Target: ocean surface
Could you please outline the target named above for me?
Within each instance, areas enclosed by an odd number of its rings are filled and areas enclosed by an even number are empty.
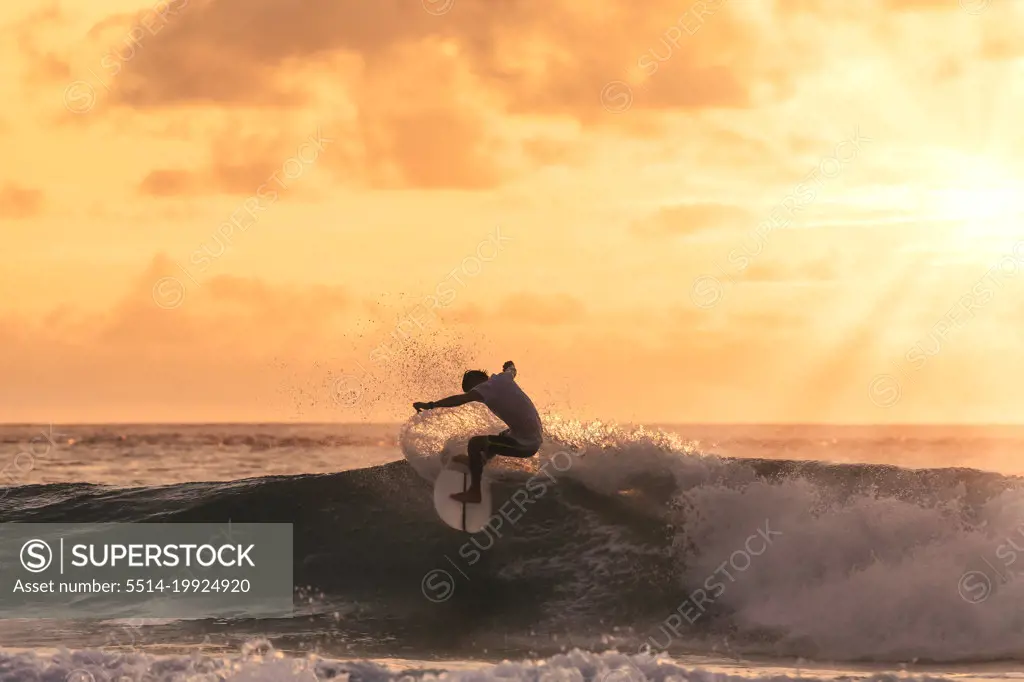
[[[1024,427],[628,426],[545,417],[546,444],[532,460],[497,461],[489,468],[497,507],[518,499],[518,510],[473,536],[443,526],[432,509],[431,483],[447,457],[463,450],[469,435],[499,428],[487,412],[472,407],[423,413],[400,425],[23,425],[0,428],[0,519],[5,522],[294,522],[295,613],[289,618],[104,621],[0,620],[0,680],[99,682],[107,680],[374,680],[397,679],[632,681],[686,679],[984,679],[1024,677],[1024,583],[1014,577],[1024,559],[1024,493],[1018,459],[1024,452]]]

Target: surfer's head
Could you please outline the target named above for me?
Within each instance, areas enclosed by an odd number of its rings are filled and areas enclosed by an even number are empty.
[[[468,392],[480,384],[488,380],[489,376],[485,371],[479,370],[469,370],[464,373],[462,380],[462,388],[464,392]]]

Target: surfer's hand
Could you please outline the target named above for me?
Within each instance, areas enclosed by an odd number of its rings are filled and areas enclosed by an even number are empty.
[[[418,412],[424,410],[428,410],[433,408],[433,404],[429,402],[414,402],[413,405],[414,409]]]

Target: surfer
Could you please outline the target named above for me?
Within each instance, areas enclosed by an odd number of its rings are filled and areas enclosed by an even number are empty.
[[[417,402],[412,405],[418,411],[443,407],[454,407],[473,402],[482,402],[510,428],[496,435],[480,435],[472,437],[467,444],[468,456],[457,456],[452,460],[468,465],[471,473],[471,487],[464,492],[451,495],[452,499],[462,503],[481,503],[481,478],[485,463],[495,456],[526,458],[535,455],[542,444],[542,426],[537,410],[531,400],[515,381],[517,371],[513,363],[509,361],[504,364],[502,373],[489,376],[486,372],[479,370],[469,370],[464,373],[462,381],[463,393],[450,396],[435,402]]]

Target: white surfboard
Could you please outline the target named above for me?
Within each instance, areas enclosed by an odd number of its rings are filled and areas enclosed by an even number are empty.
[[[446,468],[442,469],[434,484],[434,503],[436,511],[442,520],[451,527],[470,533],[475,533],[484,529],[492,516],[490,482],[485,473],[481,482],[482,501],[477,504],[464,504],[451,499],[452,494],[463,492],[470,487],[471,478],[467,466],[451,462]]]

